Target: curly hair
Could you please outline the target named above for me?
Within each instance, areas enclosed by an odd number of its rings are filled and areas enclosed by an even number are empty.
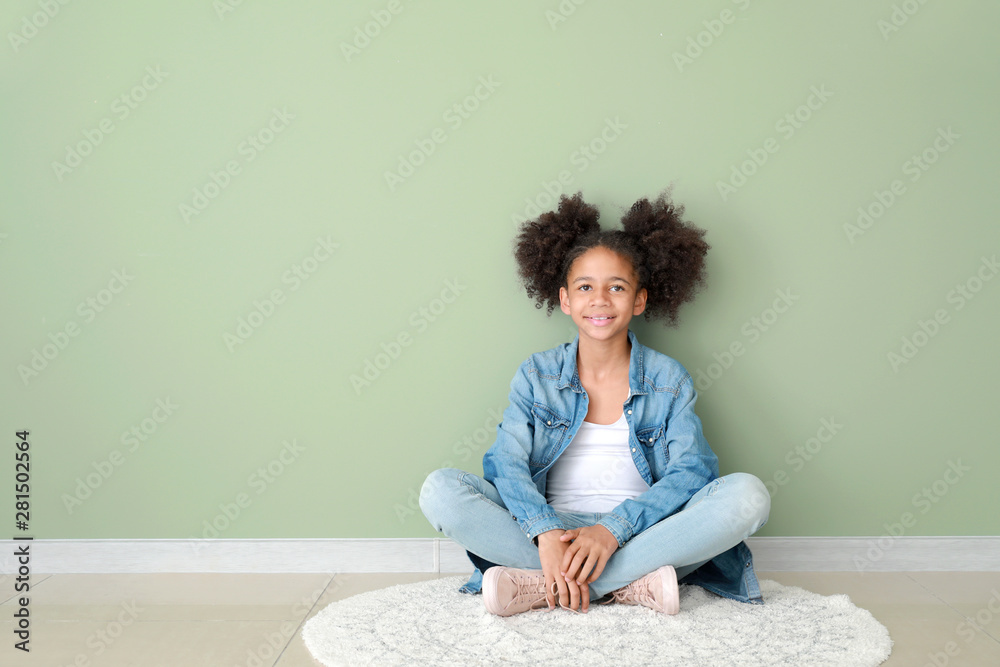
[[[599,214],[595,207],[584,202],[580,191],[571,197],[561,195],[557,210],[544,213],[535,220],[523,222],[513,244],[520,279],[529,297],[536,300],[536,309],[547,304],[547,316],[559,303],[559,287],[566,287],[571,266],[575,260],[591,248],[601,246],[615,252],[630,262],[638,278],[637,292],[643,288],[648,290],[644,320],[661,319],[669,326],[677,325],[680,305],[692,300],[705,282],[705,257],[710,247],[703,239],[706,231],[682,220],[684,207],[671,202],[668,188],[652,203],[646,198],[640,199],[622,216],[622,230],[601,230],[598,222]]]

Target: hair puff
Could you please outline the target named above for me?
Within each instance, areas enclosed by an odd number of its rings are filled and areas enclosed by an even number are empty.
[[[703,238],[707,231],[682,220],[685,206],[673,204],[669,197],[669,190],[664,190],[653,203],[644,197],[634,204],[621,220],[624,232],[634,238],[638,248],[643,255],[642,263],[647,276],[642,285],[647,289],[647,304],[644,313],[646,320],[665,319],[670,326],[678,324],[678,313],[681,305],[693,299],[705,282],[705,258],[710,246]]]
[[[582,195],[579,191],[570,198],[561,195],[557,211],[544,212],[537,220],[524,222],[515,240],[516,246],[514,252],[521,281],[529,297],[536,299],[536,308],[540,308],[547,303],[547,316],[559,303],[559,288],[565,284],[565,274],[563,267],[565,257],[580,239],[600,233],[599,213],[595,206],[583,202]]]
[[[680,306],[693,299],[705,280],[705,257],[710,247],[703,239],[706,231],[681,220],[685,208],[671,203],[668,188],[652,204],[646,197],[637,201],[621,219],[623,230],[601,230],[598,222],[599,214],[595,207],[584,202],[580,191],[571,197],[561,195],[557,210],[541,214],[538,219],[523,223],[515,240],[514,252],[520,279],[529,297],[535,299],[537,309],[547,304],[547,316],[559,305],[559,288],[567,286],[569,271],[575,259],[593,247],[602,246],[617,253],[631,263],[639,281],[637,289],[647,289],[646,307],[643,314],[646,321],[660,319],[670,326],[677,325]]]

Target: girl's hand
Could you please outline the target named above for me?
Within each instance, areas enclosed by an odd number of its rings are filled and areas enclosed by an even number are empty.
[[[550,609],[554,609],[557,601],[551,590],[552,583],[556,582],[558,593],[558,604],[564,607],[575,610],[582,602],[582,609],[585,613],[589,606],[589,589],[586,585],[580,586],[574,581],[568,581],[560,573],[562,562],[566,551],[570,545],[559,538],[564,532],[560,529],[551,531],[538,535],[539,556],[545,578],[546,590],[546,598]]]
[[[584,586],[596,580],[603,571],[608,560],[618,547],[618,541],[609,530],[600,524],[565,531],[559,539],[564,542],[572,541],[564,553],[560,572],[567,582],[574,583],[579,586]]]

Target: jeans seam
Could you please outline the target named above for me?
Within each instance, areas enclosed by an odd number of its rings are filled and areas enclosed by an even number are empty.
[[[491,499],[485,495],[472,484],[468,483],[465,479],[466,473],[463,472],[459,477],[459,483],[463,485],[470,495],[476,496],[484,500],[495,507],[502,510],[509,512],[507,508],[496,503]]]
[[[714,485],[708,492],[693,505],[685,505],[681,511],[684,511],[695,507],[703,502],[708,498],[714,495],[720,485],[724,483],[724,478],[720,477],[709,483]]]

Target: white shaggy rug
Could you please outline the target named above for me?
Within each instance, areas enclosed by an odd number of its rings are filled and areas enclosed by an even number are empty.
[[[741,667],[808,666],[864,667],[880,665],[891,653],[892,641],[886,628],[866,610],[854,606],[846,595],[824,596],[769,580],[759,581],[765,605],[752,605],[728,600],[691,585],[680,586],[680,613],[668,616],[640,606],[592,604],[586,616],[565,610],[535,611],[504,618],[487,613],[481,597],[457,592],[468,577],[454,576],[372,591],[332,603],[306,623],[302,632],[305,644],[316,659],[328,667],[371,665],[591,665],[654,665],[658,666],[737,665]]]

